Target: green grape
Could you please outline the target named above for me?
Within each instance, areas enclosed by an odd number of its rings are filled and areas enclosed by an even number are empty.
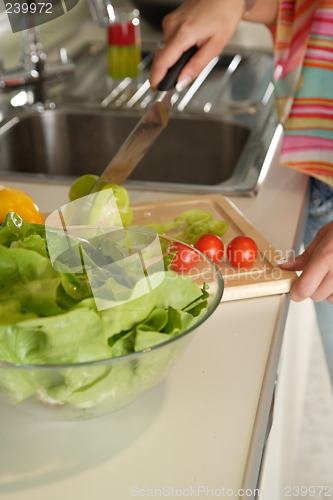
[[[69,193],[69,200],[73,201],[84,196],[88,195],[92,189],[98,179],[97,175],[90,174],[86,174],[76,179],[70,188]]]
[[[112,183],[106,183],[102,188],[101,190],[108,189],[112,188],[118,207],[119,210],[123,210],[130,206],[130,198],[127,189],[120,185]]]
[[[98,192],[100,193],[96,198],[89,214],[89,223],[91,224],[104,222],[106,224],[118,224],[117,215],[109,203],[106,207],[105,203],[109,198],[109,194],[102,192],[108,189],[112,189],[121,220],[122,224],[125,226],[130,225],[133,219],[133,212],[130,206],[130,198],[127,189],[123,186],[107,182],[99,184],[93,189],[98,179],[98,176],[91,174],[86,174],[75,180],[70,189],[69,194],[70,201],[73,201],[87,195],[91,192]]]
[[[129,206],[124,210],[125,209],[120,209],[119,211],[122,222],[124,226],[128,226],[132,223],[133,217],[133,211],[131,207]]]

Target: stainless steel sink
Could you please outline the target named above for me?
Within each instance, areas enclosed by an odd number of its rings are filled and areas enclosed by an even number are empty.
[[[217,64],[213,72],[211,67],[207,74],[186,92],[179,95],[172,109],[172,116],[167,127],[134,171],[127,182],[127,186],[132,188],[204,193],[217,192],[228,194],[255,194],[268,168],[281,134],[273,112],[269,76],[266,59],[250,66],[246,58],[231,56],[222,65]],[[78,74],[78,79],[61,91],[56,109],[22,110],[6,118],[0,126],[0,175],[27,177],[67,179],[87,173],[101,173],[138,120],[153,96],[146,81],[139,85],[137,92],[126,94],[126,84],[110,90],[105,88],[104,79],[98,79],[98,63],[95,53],[94,72],[88,64],[83,65],[87,74]],[[230,68],[233,64],[236,68],[244,64],[247,86],[242,85],[242,71],[234,76]],[[90,87],[95,89],[95,93],[89,92]],[[257,75],[258,67],[262,73]]]
[[[76,176],[86,173],[100,174],[138,120],[138,116],[131,116],[118,113],[78,111],[80,110],[48,110],[41,113],[29,113],[8,122],[0,131],[0,153],[2,170],[31,173],[46,174],[57,176]],[[159,137],[132,175],[130,179],[149,181],[215,185],[230,179],[250,134],[250,129],[242,124],[230,123],[220,120],[195,118],[184,115],[171,119],[168,126]]]

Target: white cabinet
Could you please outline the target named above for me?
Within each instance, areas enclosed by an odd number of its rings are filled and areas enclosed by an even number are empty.
[[[260,500],[269,500],[273,498],[285,498],[285,487],[292,484],[294,469],[300,434],[300,429],[307,377],[312,339],[317,327],[313,304],[309,299],[301,303],[291,302],[285,331],[276,385],[272,427],[266,444],[261,472],[260,490],[262,491]]]

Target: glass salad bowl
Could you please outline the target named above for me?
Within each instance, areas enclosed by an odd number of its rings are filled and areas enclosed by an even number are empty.
[[[223,291],[223,280],[219,270],[209,258],[194,248],[144,228],[74,226],[64,229],[24,223],[16,214],[9,214],[0,229],[0,403],[16,405],[17,409],[58,420],[73,420],[102,416],[128,404],[160,381],[166,374],[185,347],[193,332],[212,314],[220,302]],[[189,252],[190,258],[183,261],[184,253]]]

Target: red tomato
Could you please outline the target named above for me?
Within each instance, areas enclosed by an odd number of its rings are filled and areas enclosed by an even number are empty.
[[[224,245],[220,237],[214,234],[207,233],[200,237],[195,244],[195,247],[207,256],[214,262],[217,262],[222,259],[224,252]]]
[[[237,236],[230,242],[227,248],[227,256],[231,264],[236,267],[248,267],[254,263],[257,257],[258,253],[258,248],[255,242],[252,238],[245,236]]]
[[[196,263],[200,260],[200,256],[196,253],[194,249],[192,250],[187,246],[181,243],[175,242],[169,247],[169,253],[176,252],[174,257],[171,263],[170,268],[175,271],[180,273],[185,272],[193,268]]]

